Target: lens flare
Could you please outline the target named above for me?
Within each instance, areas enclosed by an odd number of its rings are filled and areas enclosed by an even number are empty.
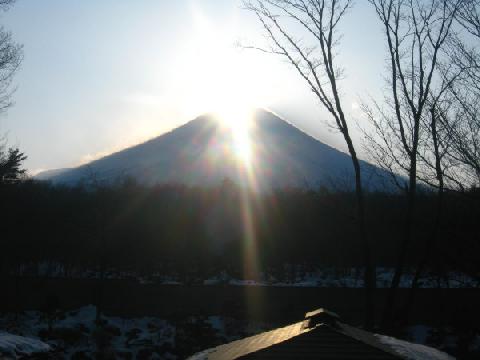
[[[252,158],[253,146],[251,139],[251,133],[253,110],[234,106],[230,106],[228,109],[217,111],[217,117],[227,129],[227,130],[231,132],[232,144],[233,153],[240,164],[244,165],[246,167],[250,167]]]

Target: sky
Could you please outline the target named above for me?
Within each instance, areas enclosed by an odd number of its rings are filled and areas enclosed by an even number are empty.
[[[241,0],[101,0],[18,0],[16,4],[0,18],[2,24],[24,48],[24,61],[15,78],[14,106],[0,116],[0,133],[6,133],[10,144],[17,146],[28,156],[25,166],[32,175],[43,170],[76,166],[162,134],[204,113],[243,106],[265,107],[274,111],[295,125],[318,139],[344,151],[345,147],[341,136],[325,124],[330,118],[292,67],[279,57],[239,47],[237,43],[258,45],[264,41],[260,26],[252,14],[242,9]],[[368,2],[358,0],[342,24],[343,35],[338,61],[347,70],[341,88],[348,117],[361,124],[363,120],[358,104],[368,96],[378,96],[382,90],[386,55],[381,28]],[[360,135],[354,130],[355,143],[360,147]],[[303,34],[298,30],[295,35],[301,38]]]

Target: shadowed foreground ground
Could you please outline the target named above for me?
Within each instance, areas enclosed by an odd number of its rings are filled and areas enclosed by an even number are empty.
[[[109,280],[104,282],[102,306],[106,314],[127,317],[136,316],[156,316],[167,319],[180,318],[191,315],[221,315],[244,319],[258,320],[278,324],[286,323],[302,318],[305,312],[322,306],[340,314],[344,321],[353,324],[362,323],[364,294],[361,289],[241,286],[199,286],[140,284],[136,281],[122,280]],[[95,280],[71,279],[20,278],[17,283],[14,279],[4,279],[0,305],[2,311],[45,310],[52,297],[60,309],[73,309],[89,304],[96,304],[100,281]],[[415,306],[411,318],[411,322],[426,324],[433,326],[454,326],[458,323],[480,324],[480,289],[419,289]],[[379,289],[376,295],[377,313],[379,317],[387,293],[386,289]],[[404,303],[408,290],[398,289],[399,303]]]

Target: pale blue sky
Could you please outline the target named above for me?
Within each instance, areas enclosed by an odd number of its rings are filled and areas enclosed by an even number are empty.
[[[237,40],[254,43],[260,42],[258,25],[252,15],[242,10],[238,0],[174,0],[18,0],[15,6],[0,18],[3,24],[24,47],[24,62],[14,81],[18,89],[14,96],[15,105],[0,120],[0,131],[8,132],[10,143],[19,146],[29,157],[25,165],[30,171],[73,166],[145,140],[175,127],[204,112],[215,111],[220,102],[228,104],[243,94],[250,104],[268,107],[319,139],[344,150],[342,139],[329,131],[322,120],[327,118],[305,85],[280,58],[238,48],[234,45]],[[347,78],[342,84],[346,107],[356,119],[359,113],[352,104],[368,93],[375,95],[381,91],[385,56],[381,28],[367,1],[359,0],[343,24],[344,37],[341,48],[341,61],[345,65]]]

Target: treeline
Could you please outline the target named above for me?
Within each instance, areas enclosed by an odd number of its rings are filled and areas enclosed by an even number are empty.
[[[147,188],[129,180],[112,187],[61,187],[33,181],[0,185],[2,228],[0,263],[2,274],[17,274],[28,265],[49,262],[64,264],[67,276],[69,269],[102,270],[114,268],[120,271],[174,276],[180,279],[205,279],[224,271],[237,278],[253,278],[264,272],[281,279],[285,264],[301,264],[306,268],[363,266],[358,237],[355,233],[355,198],[353,193],[331,193],[324,189],[318,191],[295,189],[280,190],[269,194],[250,194],[226,179],[221,185],[211,188],[188,187],[180,185],[160,185]],[[461,194],[447,193],[435,249],[428,261],[428,268],[437,272],[458,270],[473,276],[479,275],[479,228],[477,223],[480,213],[480,194],[476,191]],[[371,193],[366,197],[368,233],[372,240],[374,258],[377,266],[391,267],[395,265],[396,253],[403,234],[405,197],[393,194]],[[425,191],[419,198],[414,224],[415,234],[408,262],[413,268],[417,264],[433,228],[436,197]]]

